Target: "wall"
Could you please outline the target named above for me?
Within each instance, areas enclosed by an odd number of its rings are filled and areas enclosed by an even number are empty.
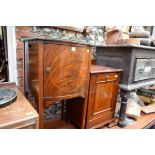
[[[57,38],[68,39],[76,41],[82,41],[90,43],[95,45],[104,44],[104,38],[103,31],[103,27],[99,26],[101,27],[94,26],[88,27],[92,30],[90,34],[85,35],[79,32],[75,32],[67,30],[63,30],[61,29],[55,28],[48,26],[16,26],[16,42],[17,46],[16,50],[17,60],[17,76],[18,86],[21,91],[24,92],[24,71],[23,67],[24,49],[24,45],[22,41],[21,42],[21,38],[25,37],[42,36],[46,36],[52,38]]]

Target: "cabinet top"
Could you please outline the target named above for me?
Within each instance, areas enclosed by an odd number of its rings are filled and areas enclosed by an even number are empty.
[[[95,46],[92,44],[88,43],[85,41],[75,40],[63,39],[55,38],[51,38],[47,36],[37,36],[33,37],[29,37],[20,39],[25,42],[26,41],[34,41],[38,40],[43,41],[54,41],[59,42],[72,43],[86,45],[91,46]]]
[[[155,50],[155,47],[147,46],[142,45],[138,45],[130,44],[132,45],[124,44],[115,44],[111,45],[96,45],[96,47],[100,47],[103,48],[101,47],[106,48],[137,48],[146,49],[150,49]]]
[[[105,73],[116,72],[120,72],[123,70],[116,68],[115,68],[104,66],[95,65],[91,65],[91,73]]]

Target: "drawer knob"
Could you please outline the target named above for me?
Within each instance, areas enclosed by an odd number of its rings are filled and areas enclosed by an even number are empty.
[[[72,52],[76,51],[76,49],[77,48],[73,47],[71,49]]]
[[[109,76],[107,74],[106,76],[106,80],[109,80]]]
[[[50,64],[50,66],[46,67],[45,71],[47,72],[45,73],[49,73],[51,70],[51,65],[53,64]]]
[[[46,69],[46,73],[49,73],[50,71],[50,67],[47,67]]]

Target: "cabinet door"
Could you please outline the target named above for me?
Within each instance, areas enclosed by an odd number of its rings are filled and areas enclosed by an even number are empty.
[[[90,86],[89,100],[88,109],[88,116],[89,120],[92,120],[103,117],[106,118],[101,120],[105,121],[109,121],[106,119],[112,119],[114,115],[115,107],[117,98],[118,82],[119,75],[116,74],[118,73],[109,73],[107,74],[91,75]]]
[[[74,46],[67,45],[49,44],[45,44],[44,47],[44,96],[47,97],[53,98],[54,100],[61,99],[65,99],[74,97],[78,96],[85,97],[86,89],[87,82],[90,70],[90,49],[86,46],[82,46],[72,45]]]

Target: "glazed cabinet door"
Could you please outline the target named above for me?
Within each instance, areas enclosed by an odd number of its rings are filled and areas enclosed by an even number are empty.
[[[88,119],[90,127],[92,127],[98,124],[106,122],[112,119],[113,119],[114,115],[116,102],[117,98],[118,82],[119,75],[116,74],[118,73],[110,73],[106,74],[95,74],[91,75],[90,86],[89,100],[88,107]]]
[[[49,97],[54,100],[61,99],[65,98],[65,99],[74,97],[78,96],[85,97],[86,90],[89,72],[90,72],[90,49],[86,46],[69,45],[57,44],[45,44],[44,47],[44,95],[45,97]]]

